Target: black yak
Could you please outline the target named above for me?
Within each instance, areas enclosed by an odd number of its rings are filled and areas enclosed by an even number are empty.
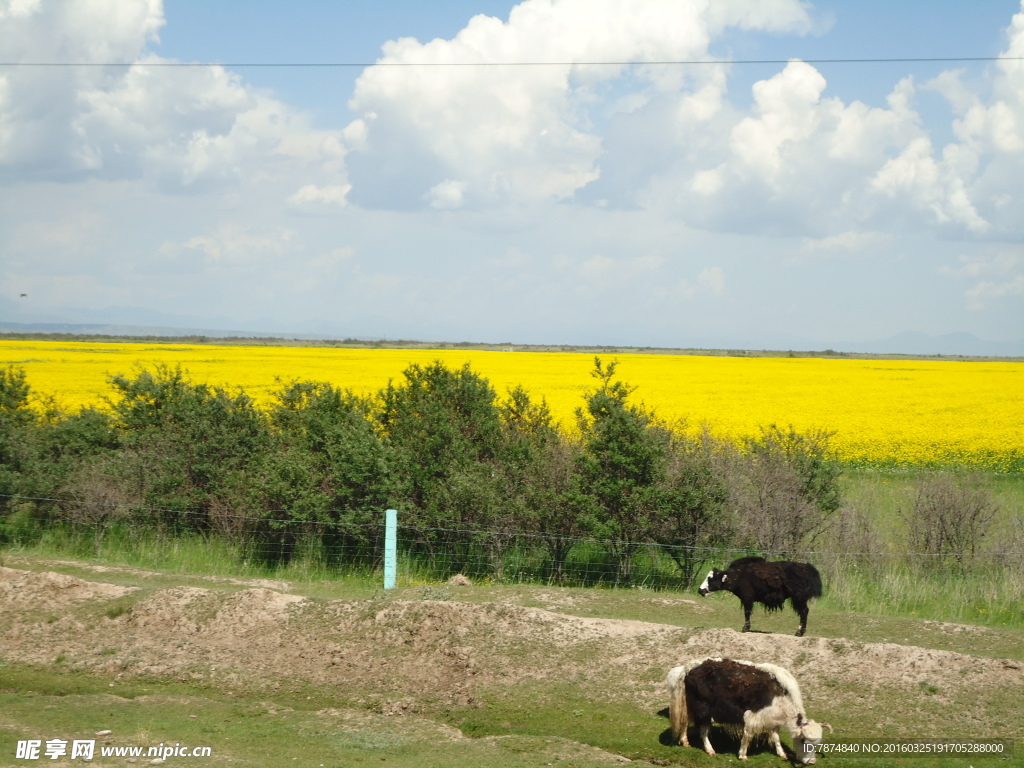
[[[711,569],[698,591],[703,596],[711,592],[726,590],[738,596],[743,604],[745,621],[742,631],[749,632],[751,614],[754,604],[761,603],[769,611],[780,610],[788,598],[800,618],[800,626],[795,636],[803,636],[806,630],[809,600],[822,596],[822,581],[819,573],[813,565],[788,561],[767,561],[761,557],[744,557],[734,561],[723,571]]]
[[[801,692],[793,675],[786,669],[770,664],[755,664],[748,661],[710,658],[695,660],[669,671],[667,678],[670,699],[669,714],[674,742],[690,747],[686,729],[691,721],[697,725],[705,750],[710,757],[716,755],[708,737],[712,720],[742,733],[738,756],[740,760],[746,760],[750,740],[762,733],[768,733],[777,755],[784,759],[788,758],[779,739],[779,729],[785,726],[792,736],[797,760],[803,764],[815,764],[815,751],[822,738],[823,727],[832,728],[827,722],[820,724],[806,718]]]

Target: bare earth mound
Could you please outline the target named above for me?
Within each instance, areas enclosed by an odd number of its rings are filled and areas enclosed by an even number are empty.
[[[998,733],[978,729],[1002,691],[1019,691],[1024,683],[1024,666],[1020,662],[894,644],[679,627],[646,622],[574,617],[548,610],[496,603],[417,600],[317,601],[260,587],[229,592],[182,586],[131,595],[132,589],[62,575],[0,568],[0,644],[8,661],[51,665],[59,655],[66,667],[110,675],[112,679],[140,675],[182,680],[199,679],[230,690],[233,685],[271,690],[309,686],[333,691],[340,706],[363,706],[382,714],[432,713],[444,708],[475,706],[482,692],[548,681],[577,681],[596,697],[626,702],[652,713],[666,706],[663,673],[682,660],[711,655],[775,662],[793,670],[800,681],[811,717],[847,724],[847,728],[884,727],[893,701],[920,712],[907,733],[886,732],[890,736],[945,736],[953,732],[1016,738],[1024,736],[1022,722],[1003,723]]]
[[[39,573],[0,567],[0,609],[6,613],[15,613],[26,610],[59,612],[76,603],[115,599],[135,590],[129,588],[105,583],[85,581],[63,574],[52,572]]]

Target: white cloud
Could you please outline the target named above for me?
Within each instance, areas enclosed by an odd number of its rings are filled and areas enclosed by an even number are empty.
[[[468,186],[467,182],[450,179],[446,179],[430,189],[427,194],[431,207],[439,209],[449,209],[458,208],[463,205],[465,192]]]
[[[984,311],[1005,297],[1024,296],[1024,252],[1001,249],[993,253],[963,255],[959,257],[957,266],[944,265],[937,269],[939,273],[948,277],[963,280],[968,280],[973,283],[964,293],[967,309],[976,312]]]
[[[223,223],[213,232],[195,236],[182,243],[165,242],[159,250],[164,257],[172,260],[191,254],[200,254],[206,268],[216,271],[225,270],[233,271],[250,269],[277,260],[291,251],[290,241],[296,236],[295,230],[281,229],[274,231],[253,232],[249,227],[234,223]]]
[[[721,295],[725,289],[725,277],[721,268],[717,267],[713,267],[702,270],[698,276],[698,284],[707,291],[714,295]]]
[[[884,245],[892,240],[891,236],[880,232],[851,230],[820,239],[805,238],[803,242],[803,250],[814,253],[833,253],[842,252],[852,254],[861,254]]]
[[[1024,254],[1007,251],[1000,251],[994,254],[962,255],[958,260],[960,265],[956,267],[944,266],[939,269],[941,274],[957,277],[976,278],[980,276],[992,274],[1008,274],[1020,267],[1024,267]]]
[[[953,142],[939,147],[915,104],[917,89],[911,76],[898,81],[882,107],[828,95],[828,85],[820,71],[805,62],[793,61],[778,73],[752,86],[753,106],[747,113],[724,101],[725,83],[715,89],[714,107],[698,112],[691,107],[695,95],[682,90],[673,96],[677,130],[674,136],[648,127],[665,124],[665,108],[654,98],[627,115],[613,117],[614,141],[607,140],[598,166],[603,179],[594,185],[595,197],[628,207],[638,204],[697,226],[725,232],[793,234],[815,243],[853,231],[886,231],[895,227],[962,238],[1017,239],[1024,235],[1024,196],[1019,195],[1019,179],[1024,177],[1024,65],[1008,60],[993,67],[988,96],[974,84],[970,90],[953,71],[929,82],[924,88],[942,93],[954,109]],[[1008,33],[1007,57],[1024,52],[1024,12],[1015,16]]]
[[[346,196],[352,185],[338,185],[321,187],[311,184],[303,187],[287,199],[292,206],[301,208],[310,205],[330,205],[343,207],[347,205]]]
[[[915,210],[930,212],[933,221],[941,225],[956,224],[972,234],[1015,239],[1024,234],[1024,200],[1019,194],[1019,180],[1024,174],[1024,66],[1020,61],[1004,60],[993,68],[990,81],[991,94],[964,85],[960,72],[946,72],[924,85],[945,98],[956,115],[952,127],[956,141],[937,151],[920,139],[908,146],[902,154],[876,176],[875,186],[892,199],[905,199]],[[1022,11],[1014,16],[1007,30],[1007,46],[1001,55],[1010,59],[1024,56],[1024,6],[1022,2]]]
[[[480,14],[451,40],[436,40],[423,44],[408,37],[385,44],[381,66],[368,67],[359,78],[350,107],[364,116],[349,128],[360,135],[367,158],[364,172],[360,158],[353,158],[353,200],[375,205],[395,204],[380,188],[412,188],[407,205],[423,200],[434,206],[451,203],[445,181],[459,179],[459,205],[479,206],[565,199],[598,177],[602,144],[590,105],[600,106],[599,91],[623,75],[623,66],[500,66],[500,62],[612,62],[705,58],[712,33],[733,25],[751,29],[801,31],[809,25],[807,10],[797,0],[773,0],[771,9],[747,2],[708,4],[702,0],[526,0],[512,9],[508,23]],[[697,86],[680,107],[705,121],[719,109],[723,77],[715,68],[693,74]],[[685,78],[673,67],[639,67],[632,71],[633,80],[655,92],[679,90]],[[620,109],[635,110],[645,99],[620,101]]]
[[[931,143],[926,137],[914,139],[899,156],[887,162],[874,177],[872,187],[891,199],[906,198],[915,206],[931,212],[938,224],[952,223],[961,225],[972,232],[983,233],[991,226],[977,211],[967,190],[964,175],[958,167],[964,159],[971,165],[971,157],[954,146],[947,147],[941,160],[936,160],[933,156]]]
[[[793,3],[786,0],[763,0],[753,3],[743,0],[714,0],[708,6],[708,18],[711,31],[717,34],[729,27],[733,26],[746,30],[762,30],[777,33],[790,33],[805,34],[811,31],[813,26],[812,20],[808,12],[809,3],[803,2]]]
[[[169,68],[153,66],[169,62],[147,51],[165,22],[160,0],[95,0],[84,2],[8,5],[5,14],[5,56],[14,61],[68,61],[92,64],[123,62],[134,66],[21,67],[9,69],[0,83],[0,164],[10,178],[68,180],[86,177],[112,180],[146,178],[168,191],[198,192],[266,177],[277,162],[276,172],[294,172],[316,164],[316,173],[343,173],[344,148],[338,136],[311,130],[306,118],[282,102],[244,84],[239,76],[220,67]]]
[[[795,61],[789,63],[781,73],[768,80],[757,82],[753,88],[756,117],[745,118],[733,129],[730,142],[734,154],[746,165],[768,180],[777,175],[783,165],[783,153],[797,149],[798,144],[817,132],[821,120],[816,107],[826,84],[824,77],[812,66],[802,62]]]
[[[1024,273],[1004,282],[982,281],[966,291],[967,307],[973,311],[982,311],[988,308],[992,301],[1008,296],[1015,297],[1024,297]]]
[[[701,122],[679,110],[678,133],[669,139],[658,135],[637,135],[632,142],[621,141],[609,147],[601,162],[602,173],[609,171],[617,190],[631,183],[645,185],[632,196],[624,195],[627,204],[635,202],[700,227],[727,232],[792,234],[815,240],[853,230],[885,228],[877,218],[891,215],[892,203],[882,204],[870,180],[898,152],[923,133],[919,117],[912,107],[913,84],[908,78],[895,86],[885,107],[870,107],[857,100],[848,104],[826,94],[827,84],[820,71],[805,62],[793,61],[772,77],[753,84],[753,106],[748,114],[726,103]],[[647,124],[657,124],[661,118],[652,105],[634,120],[637,133]],[[650,167],[650,176],[641,177],[625,168]]]
[[[347,333],[491,338],[693,343],[696,327],[742,339],[745,329],[804,328],[810,313],[842,339],[851,327],[895,334],[893,317],[930,318],[929,332],[994,329],[1006,336],[1020,326],[1021,256],[1015,247],[1024,235],[1023,69],[1008,61],[983,74],[949,72],[922,86],[904,76],[879,103],[847,99],[815,66],[797,60],[771,70],[749,93],[737,93],[727,62],[698,67],[590,66],[502,67],[495,62],[703,59],[741,35],[727,29],[802,35],[813,28],[806,2],[783,0],[525,0],[506,21],[476,16],[452,40],[397,40],[385,45],[380,64],[363,71],[350,101],[357,119],[322,130],[288,103],[287,88],[271,95],[224,68],[156,68],[158,37],[165,22],[159,1],[126,0],[50,3],[0,0],[6,55],[16,60],[136,61],[134,68],[6,69],[0,76],[0,160],[5,196],[0,215],[5,247],[0,284],[30,284],[33,300],[73,301],[72,285],[86,286],[91,307],[112,303],[253,318],[303,318],[319,313]],[[937,92],[950,104],[947,125],[935,127],[935,109],[917,110]],[[1006,51],[1016,56],[1024,44],[1023,13],[1011,24]]]
[[[719,191],[723,186],[723,182],[720,173],[716,170],[706,170],[697,172],[693,178],[691,186],[694,191],[702,195],[712,195]]]

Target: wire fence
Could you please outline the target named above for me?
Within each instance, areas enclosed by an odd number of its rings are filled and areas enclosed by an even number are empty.
[[[0,515],[0,544],[10,548],[42,546],[107,558],[126,556],[134,562],[159,568],[187,558],[199,568],[229,564],[252,571],[314,571],[327,577],[358,573],[375,580],[383,569],[385,538],[384,512],[282,510],[258,515],[206,510],[127,506],[66,499],[0,495],[9,502],[6,517]],[[1004,547],[997,551],[926,553],[898,551],[855,551],[823,545],[796,551],[762,552],[743,547],[703,546],[561,535],[552,531],[484,530],[419,525],[414,514],[398,515],[397,584],[439,583],[459,573],[478,583],[540,583],[573,586],[624,586],[672,589],[691,588],[709,567],[723,567],[738,556],[753,555],[813,562],[827,577],[869,577],[898,568],[918,572],[946,572],[1011,571],[1024,575],[1024,552]]]

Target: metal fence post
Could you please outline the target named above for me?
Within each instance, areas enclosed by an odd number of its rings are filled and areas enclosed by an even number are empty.
[[[397,511],[393,509],[386,510],[385,529],[384,562],[384,589],[392,589],[396,587],[397,564]]]

